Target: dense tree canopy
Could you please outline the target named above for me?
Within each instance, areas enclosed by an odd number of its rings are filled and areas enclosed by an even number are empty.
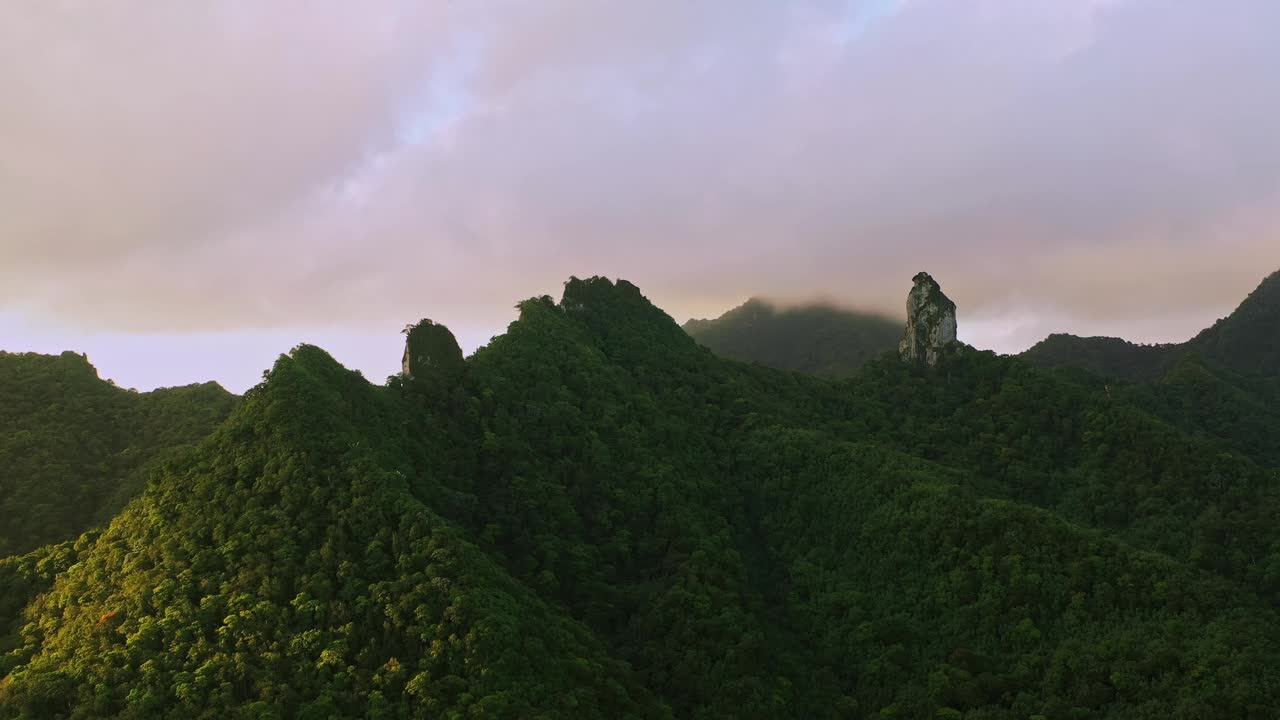
[[[315,347],[296,347],[203,442],[158,458],[145,491],[101,530],[0,561],[0,718],[651,718],[965,718],[969,720],[1274,718],[1280,710],[1280,472],[1272,380],[1188,358],[1150,384],[1128,384],[1069,369],[1043,371],[1019,359],[962,349],[930,370],[883,357],[840,382],[720,359],[694,341],[628,282],[571,279],[560,302],[538,297],[521,303],[519,320],[439,385],[398,378],[374,387]]]
[[[0,555],[25,552],[43,544],[73,539],[92,524],[109,519],[129,498],[141,491],[149,461],[203,438],[228,416],[237,399],[214,383],[140,393],[121,389],[101,379],[85,357],[68,351],[59,356],[0,352],[0,519]]]

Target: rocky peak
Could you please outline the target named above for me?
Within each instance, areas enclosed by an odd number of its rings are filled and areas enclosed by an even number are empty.
[[[899,346],[899,353],[903,360],[908,362],[923,363],[931,367],[937,364],[943,350],[953,345],[957,339],[956,305],[943,292],[938,283],[927,273],[921,271],[913,279],[914,284],[907,300],[907,322],[904,336]]]
[[[408,327],[403,331],[407,336],[402,364],[405,377],[411,380],[436,380],[451,382],[461,373],[465,363],[462,352],[453,334],[443,325],[424,319],[417,324]]]
[[[571,278],[565,285],[560,307],[564,314],[592,332],[616,359],[625,356],[635,358],[644,357],[656,347],[694,347],[695,343],[670,316],[650,302],[636,285],[622,279],[615,281],[597,276],[587,279]]]
[[[562,308],[572,313],[616,312],[624,309],[642,307],[647,309],[652,307],[637,286],[620,278],[616,282],[601,276],[595,276],[587,279],[572,277],[565,283],[561,303]]]

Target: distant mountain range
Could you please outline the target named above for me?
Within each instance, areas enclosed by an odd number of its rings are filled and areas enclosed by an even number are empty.
[[[831,304],[819,303],[780,307],[765,300],[753,299],[713,320],[689,320],[683,327],[694,339],[722,357],[831,378],[849,377],[871,360],[895,349],[902,336],[902,323],[879,315],[848,310]],[[1140,345],[1117,338],[1053,334],[1018,356],[1028,362],[1044,368],[1070,367],[1079,368],[1107,377],[1135,382],[1155,380],[1170,370],[1186,355],[1195,355],[1212,367],[1234,372],[1254,374],[1273,373],[1280,365],[1280,271],[1265,279],[1232,314],[1182,344]]]

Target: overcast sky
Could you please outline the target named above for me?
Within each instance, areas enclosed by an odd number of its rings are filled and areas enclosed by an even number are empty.
[[[627,277],[678,320],[716,315],[755,294],[799,301],[816,296],[900,316],[913,273],[928,269],[959,304],[961,338],[981,347],[1019,351],[1052,331],[1119,335],[1142,341],[1181,341],[1231,310],[1280,260],[1280,3],[1273,0],[569,0],[202,2],[18,0],[0,4],[0,350],[86,350],[102,375],[139,389],[213,379],[238,392],[257,381],[276,355],[303,341],[317,343],[377,382],[398,369],[401,327],[424,316],[445,322],[470,350],[504,330],[521,298],[558,292],[570,274]]]

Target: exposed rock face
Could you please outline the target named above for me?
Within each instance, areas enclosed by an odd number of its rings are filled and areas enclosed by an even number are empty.
[[[913,279],[914,285],[907,299],[907,323],[904,337],[899,346],[899,352],[902,359],[908,362],[923,363],[931,367],[936,365],[943,351],[953,345],[957,338],[956,306],[942,291],[937,282],[927,273],[921,271]]]
[[[425,319],[417,324],[406,328],[405,332],[407,336],[402,365],[405,378],[412,380],[427,380],[451,384],[462,372],[465,365],[462,352],[453,334],[444,326]]]

